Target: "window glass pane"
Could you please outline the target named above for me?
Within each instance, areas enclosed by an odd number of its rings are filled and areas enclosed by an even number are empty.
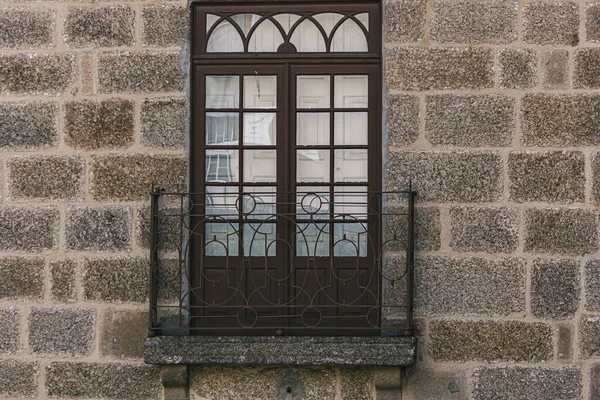
[[[226,217],[237,216],[239,212],[238,209],[238,200],[239,196],[237,187],[227,186],[207,186],[206,191],[205,200],[206,204],[205,209],[207,215],[218,215]]]
[[[205,246],[204,252],[208,256],[238,256],[239,252],[239,225],[236,223],[206,223],[205,227],[206,231]]]
[[[206,151],[206,171],[205,182],[239,182],[239,154],[238,150],[218,150],[210,149]]]
[[[222,53],[233,52],[243,52],[244,48],[242,39],[239,33],[229,21],[223,20],[212,32],[207,42],[207,47],[206,51],[209,53],[214,52]]]
[[[239,108],[239,76],[206,76],[206,109],[227,108]]]
[[[347,19],[334,33],[331,44],[331,52],[368,52],[368,45],[366,37],[364,33],[357,23],[350,19]]]
[[[265,255],[272,256],[276,255],[276,223],[262,222],[264,223],[250,223],[244,224],[244,229],[243,233],[244,237],[244,255],[252,257],[264,257]]]
[[[244,76],[244,108],[265,108],[274,109],[277,105],[277,100],[276,96],[277,92],[277,80],[276,76],[265,76],[252,75],[248,76]]]
[[[314,23],[309,20],[303,20],[296,28],[293,32],[290,41],[296,48],[298,52],[326,52],[326,47],[325,40],[322,34]]]
[[[369,30],[369,14],[367,13],[362,13],[355,16],[363,25],[366,29],[368,33]]]
[[[278,48],[284,41],[284,40],[280,32],[274,24],[269,20],[264,20],[255,30],[250,38],[248,49],[249,52],[277,52]]]
[[[330,35],[333,28],[344,16],[338,13],[322,13],[314,16],[314,17],[324,29],[328,36]]]
[[[244,145],[276,145],[276,113],[244,113],[244,124],[243,141]]]
[[[368,174],[367,149],[346,149],[344,150],[335,150],[335,166],[334,177],[336,182],[366,182]]]
[[[364,75],[336,75],[334,84],[335,98],[334,100],[335,108],[368,108],[368,76]]]
[[[255,23],[260,20],[261,16],[256,14],[237,14],[232,16],[232,18],[241,29],[244,33],[244,35],[247,35],[249,31]]]
[[[337,145],[368,145],[368,112],[336,112],[334,118],[334,143]]]
[[[297,150],[297,182],[330,182],[330,172],[329,168],[330,164],[330,150]]]
[[[361,220],[367,218],[368,208],[368,195],[366,186],[336,186],[334,189],[334,211],[336,218],[344,216],[347,218],[357,219]]]
[[[324,257],[329,256],[329,232],[330,224],[326,223],[300,223],[296,225],[296,256],[301,257]]]
[[[330,141],[330,113],[297,113],[297,120],[296,143],[299,145],[329,145]]]
[[[277,165],[276,150],[244,150],[244,182],[276,182],[277,173],[276,169]]]
[[[298,186],[296,193],[296,217],[299,219],[330,219],[330,192],[328,186]]]
[[[207,33],[217,20],[218,21],[220,17],[217,15],[211,14],[207,14],[206,17],[206,31]]]
[[[239,142],[239,113],[231,113],[209,112],[206,115],[206,145],[237,145]]]
[[[289,33],[290,28],[298,21],[300,17],[298,15],[292,14],[279,14],[274,17],[279,23],[286,33]]]
[[[265,186],[247,186],[243,188],[242,203],[242,209],[243,213],[253,219],[269,219],[274,217],[276,213],[276,188],[273,186],[263,187]]]
[[[301,109],[324,108],[330,108],[330,76],[316,75],[299,75],[297,78],[297,108]]]
[[[334,256],[339,257],[367,257],[367,250],[368,226],[366,222],[364,223],[334,223]]]

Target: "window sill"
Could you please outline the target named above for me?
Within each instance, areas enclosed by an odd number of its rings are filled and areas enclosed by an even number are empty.
[[[350,365],[361,366],[410,366],[416,362],[416,338],[412,337],[223,337],[198,336],[159,336],[146,339],[145,347],[145,362],[151,364],[199,364],[254,365]]]

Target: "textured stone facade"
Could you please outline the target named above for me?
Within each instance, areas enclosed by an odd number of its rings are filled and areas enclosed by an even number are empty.
[[[404,189],[410,180],[417,191],[416,305],[419,347],[418,364],[409,370],[403,384],[405,399],[498,399],[567,400],[600,399],[600,212],[600,3],[594,0],[384,0],[384,88],[386,184],[389,189]],[[3,330],[0,346],[0,398],[76,398],[159,399],[162,395],[159,368],[142,364],[142,342],[146,332],[148,288],[148,194],[153,183],[178,191],[186,188],[189,99],[186,89],[189,13],[186,0],[118,1],[51,1],[5,0],[0,2],[0,320]],[[258,368],[194,367],[189,371],[193,397],[215,399],[284,398],[290,393],[300,399],[372,399],[378,383],[376,370],[365,368]],[[390,222],[390,232],[403,230]]]

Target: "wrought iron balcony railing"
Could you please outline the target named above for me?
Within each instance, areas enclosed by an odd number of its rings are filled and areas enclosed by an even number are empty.
[[[167,193],[157,187],[151,195],[150,222],[151,271],[150,276],[150,335],[200,335],[413,335],[414,192],[410,190],[372,193],[346,187],[338,192],[327,188],[291,193],[276,192],[267,187],[253,187],[251,192],[238,193],[227,187],[219,187],[207,193]]]

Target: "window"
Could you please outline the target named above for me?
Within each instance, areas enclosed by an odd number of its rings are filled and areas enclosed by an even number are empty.
[[[379,333],[382,289],[379,277],[381,228],[378,218],[381,206],[381,67],[380,12],[378,2],[342,4],[274,4],[236,5],[193,4],[192,82],[193,86],[192,159],[192,255],[191,326],[200,334],[314,335],[319,334],[367,335]]]

